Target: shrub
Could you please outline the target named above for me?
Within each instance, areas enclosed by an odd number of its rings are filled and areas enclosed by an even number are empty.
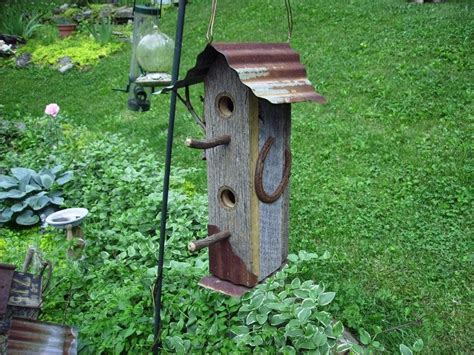
[[[0,23],[0,27],[1,31],[7,34],[19,36],[26,40],[31,38],[36,31],[41,27],[40,21],[43,15],[43,14],[37,12],[37,13],[28,14],[21,9],[21,7],[15,6],[4,6],[2,19]]]
[[[63,166],[57,166],[50,169],[44,168],[38,173],[31,169],[18,167],[11,169],[12,176],[0,175],[0,225],[13,221],[19,225],[28,226],[33,225],[39,222],[42,215],[46,216],[55,211],[57,207],[63,203],[62,191],[57,188],[71,180],[73,172],[69,171],[59,174]]]
[[[112,41],[113,37],[113,28],[109,17],[101,17],[99,22],[94,24],[86,22],[84,22],[84,26],[98,44],[104,45]]]

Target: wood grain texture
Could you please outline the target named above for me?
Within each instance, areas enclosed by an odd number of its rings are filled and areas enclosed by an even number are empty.
[[[272,104],[265,100],[259,99],[259,149],[261,150],[263,146],[269,137],[274,137],[274,142],[266,159],[263,174],[263,185],[266,191],[272,192],[277,188],[282,178],[283,169],[285,162],[285,149],[290,149],[291,118],[291,107],[289,104],[279,105]],[[259,202],[260,254],[260,266],[259,281],[270,275],[281,266],[286,259],[288,252],[288,243],[289,185],[280,197],[274,203],[269,203]]]
[[[235,255],[241,259],[247,270],[253,274],[258,275],[259,265],[258,261],[259,257],[258,232],[258,212],[254,210],[258,207],[258,203],[252,203],[251,196],[255,195],[252,180],[255,166],[251,151],[257,148],[258,136],[253,127],[254,141],[252,148],[251,126],[258,127],[258,103],[256,98],[247,87],[241,83],[236,72],[229,68],[224,58],[219,56],[209,71],[205,79],[205,114],[207,125],[206,138],[211,139],[225,135],[231,135],[231,144],[217,147],[207,151],[208,177],[209,224],[215,225],[221,230],[228,230],[232,236],[228,241]],[[221,201],[219,193],[226,186],[235,194],[235,206],[231,208],[225,206]],[[233,103],[232,113],[221,114],[217,103],[223,95],[230,97]],[[210,255],[210,265],[214,261]],[[222,266],[232,268],[232,265]],[[223,270],[223,275],[228,272]]]

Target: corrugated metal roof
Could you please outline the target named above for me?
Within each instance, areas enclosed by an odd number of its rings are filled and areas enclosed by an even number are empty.
[[[47,354],[77,354],[77,339],[78,335],[76,330],[70,327],[61,325],[20,318],[12,318],[11,327],[8,334],[7,351],[8,355],[21,354],[30,354],[34,353]]]
[[[196,66],[189,70],[185,78],[177,82],[174,88],[178,88],[202,82],[210,67],[218,55],[223,55],[231,68],[237,72],[242,83],[251,89],[257,97],[265,99],[274,104],[291,103],[307,101],[313,101],[322,103],[326,101],[323,96],[316,92],[307,77],[305,67],[301,64],[299,55],[287,43],[214,43],[207,46],[197,58]]]

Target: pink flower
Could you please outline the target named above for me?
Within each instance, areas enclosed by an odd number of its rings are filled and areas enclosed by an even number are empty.
[[[51,116],[54,118],[56,117],[59,112],[60,108],[56,103],[51,103],[46,106],[45,111],[46,114]]]

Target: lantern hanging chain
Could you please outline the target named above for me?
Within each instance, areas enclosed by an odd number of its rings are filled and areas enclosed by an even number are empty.
[[[217,8],[217,0],[212,0],[211,9],[211,13],[208,25],[207,34],[206,32],[206,37],[208,44],[211,44],[213,40],[213,29],[215,21]]]
[[[287,13],[288,31],[288,36],[287,40],[289,44],[290,41],[292,36],[293,26],[293,17],[291,5],[290,0],[285,0],[285,4]]]

